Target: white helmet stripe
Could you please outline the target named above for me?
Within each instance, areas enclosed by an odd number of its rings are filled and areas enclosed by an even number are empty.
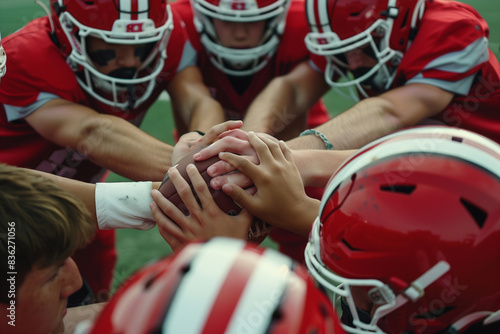
[[[306,7],[307,8],[306,13],[308,17],[308,21],[311,26],[312,32],[331,32],[331,28],[328,13],[328,0],[307,0]],[[322,31],[317,31],[320,26]],[[316,20],[316,14],[318,17],[319,21]]]
[[[225,240],[221,239],[216,242],[212,243],[210,241],[203,245],[202,251],[195,257],[190,271],[188,271],[178,288],[170,306],[170,310],[165,319],[163,325],[163,332],[168,333],[200,333],[212,308],[212,306],[216,300],[222,285],[235,260],[240,254],[245,245],[244,241],[238,242],[229,239]],[[213,270],[214,258],[217,263],[217,270]],[[199,277],[207,277],[200,285]],[[206,273],[212,273],[208,277]]]
[[[129,20],[133,18],[131,12],[138,12],[137,19],[142,20],[148,19],[149,13],[149,0],[119,0],[120,12],[120,19]],[[134,6],[138,6],[135,9]]]
[[[266,332],[274,310],[280,302],[289,281],[290,270],[292,263],[291,259],[277,252],[266,251],[257,265],[244,290],[227,329],[226,333],[262,333]]]
[[[138,16],[138,20],[144,20],[148,19],[149,9],[149,1],[147,0],[138,0],[138,10],[139,14]]]
[[[119,1],[120,19],[127,20],[131,20],[132,0],[121,0]]]

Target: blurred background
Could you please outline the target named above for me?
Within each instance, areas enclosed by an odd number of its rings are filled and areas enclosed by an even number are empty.
[[[155,228],[148,231],[130,230],[117,230],[117,242],[118,260],[113,287],[115,288],[136,269],[148,262],[168,254],[172,251]],[[32,19],[46,15],[42,7],[33,0],[0,0],[0,30],[3,37],[7,36],[22,27]],[[174,141],[172,136],[173,122],[168,96],[165,94],[154,104],[142,123],[141,128],[150,134],[163,141],[173,145]],[[464,0],[463,2],[471,5],[477,9],[489,24],[490,30],[490,48],[500,58],[500,1],[494,0]],[[333,117],[348,108],[354,103],[336,93],[332,90],[324,96],[324,101]],[[106,180],[110,182],[122,182],[128,180],[112,172]],[[262,246],[269,247],[275,247],[274,243],[267,238]],[[38,1],[48,6],[49,0],[43,0]]]

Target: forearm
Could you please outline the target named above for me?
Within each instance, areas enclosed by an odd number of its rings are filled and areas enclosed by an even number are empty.
[[[321,202],[319,200],[308,197],[302,203],[302,205],[294,207],[294,214],[290,215],[291,219],[281,225],[275,225],[304,237],[308,238],[313,224],[318,214]]]
[[[87,208],[96,224],[97,224],[96,212],[95,199],[95,184],[88,183],[75,180],[71,179],[48,173],[43,172],[36,170],[28,169],[26,170],[30,172],[38,175],[43,177],[47,179],[69,192],[82,201]]]
[[[73,148],[85,154],[95,163],[116,173],[128,178],[136,181],[143,180],[151,180],[160,181],[171,166],[171,162],[173,147],[163,142],[144,132],[135,126],[124,120],[113,116],[101,115],[90,120],[83,126],[79,140]]]
[[[226,121],[224,111],[220,103],[213,98],[205,85],[201,74],[197,66],[188,66],[176,74],[174,78],[169,84],[167,89],[171,99],[171,104],[176,124],[176,128],[180,136],[190,131],[196,130],[208,132],[212,126]]]
[[[347,150],[341,151],[333,150],[329,151],[321,150],[293,150],[293,155],[294,161],[298,169],[305,187],[306,186],[325,187],[332,175],[342,163],[352,155],[357,150]]]
[[[267,86],[255,99],[248,109],[245,118],[243,129],[258,132],[262,132],[274,135],[278,134],[291,125],[299,123],[304,127],[308,111],[329,88],[320,74],[310,67],[311,66],[305,61],[296,67],[288,74],[274,79]]]
[[[154,223],[149,207],[152,200],[150,193],[152,189],[158,189],[160,182],[133,182],[101,183],[95,184],[83,182],[31,169],[26,169],[31,173],[44,177],[75,196],[81,200],[87,208],[96,224],[99,229],[131,228],[142,229],[147,229],[153,227]]]
[[[260,132],[275,135],[281,131],[292,122],[300,112],[301,107],[296,104],[293,93],[294,89],[284,78],[276,78],[268,84],[268,85],[254,100],[250,105],[246,112],[242,129],[248,131]]]
[[[363,100],[358,103],[353,107],[342,113],[333,119],[318,127],[316,129],[325,135],[332,145],[334,150],[345,150],[356,149],[380,137],[390,133],[402,127],[403,125],[398,117],[394,116],[392,103],[382,98],[376,97]],[[295,138],[287,142],[288,146],[293,149],[325,149],[325,144],[319,137],[312,135],[309,135]]]
[[[214,125],[222,123],[225,121],[225,115],[223,110],[219,103],[214,100],[210,98],[204,99],[195,106],[191,117],[189,127],[189,131],[194,131],[196,130],[204,132],[208,132]]]

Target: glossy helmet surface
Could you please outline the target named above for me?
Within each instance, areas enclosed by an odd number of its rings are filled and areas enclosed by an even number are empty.
[[[325,73],[325,80],[334,88],[355,86],[362,95],[368,96],[362,85],[377,91],[387,90],[391,85],[404,51],[408,48],[418,23],[424,12],[425,0],[306,0],[306,12],[311,31],[305,38],[306,45],[312,53],[326,57],[327,63]],[[359,73],[349,73],[345,52],[360,49],[378,62],[371,70],[365,69]]]
[[[227,74],[235,76],[244,76],[253,74],[263,68],[276,51],[279,45],[281,36],[284,30],[286,17],[291,0],[190,0],[194,13],[194,22],[201,38],[201,42],[209,55],[212,63],[219,69]],[[267,21],[266,27],[259,45],[253,48],[239,49],[222,46],[219,41],[212,19],[237,22],[246,22]]]
[[[60,46],[68,56],[68,62],[76,72],[83,71],[82,75],[77,77],[80,86],[93,97],[101,102],[124,110],[135,108],[149,97],[155,85],[155,80],[162,70],[166,56],[166,46],[173,27],[173,21],[171,12],[166,0],[51,0],[52,16],[55,26],[56,37]],[[106,75],[97,70],[92,59],[87,52],[87,40],[89,36],[97,37],[108,43],[113,44],[148,46],[151,50],[142,61],[142,66],[133,73],[129,73],[123,77]]]
[[[0,78],[5,75],[6,71],[6,63],[7,57],[4,49],[1,42],[1,32],[0,35]]]
[[[315,285],[314,281],[307,273],[306,268],[294,262],[289,258],[271,249],[257,248],[256,244],[246,243],[242,240],[223,238],[214,238],[205,243],[193,243],[186,246],[172,256],[145,267],[130,278],[115,294],[96,320],[91,333],[187,333],[343,333],[328,298]]]
[[[305,254],[307,267],[318,283],[333,294],[334,302],[342,304],[344,329],[351,333],[435,333],[454,328],[458,332],[474,322],[484,320],[488,322],[500,318],[500,146],[487,138],[465,130],[439,126],[424,126],[397,132],[365,146],[343,164],[331,178],[323,196],[318,218],[314,223]]]

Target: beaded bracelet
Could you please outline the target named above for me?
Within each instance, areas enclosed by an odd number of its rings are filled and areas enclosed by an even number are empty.
[[[326,147],[327,150],[332,150],[333,148],[333,146],[326,137],[325,135],[318,131],[313,129],[309,129],[304,131],[298,136],[303,136],[313,134],[320,138],[324,143]]]

